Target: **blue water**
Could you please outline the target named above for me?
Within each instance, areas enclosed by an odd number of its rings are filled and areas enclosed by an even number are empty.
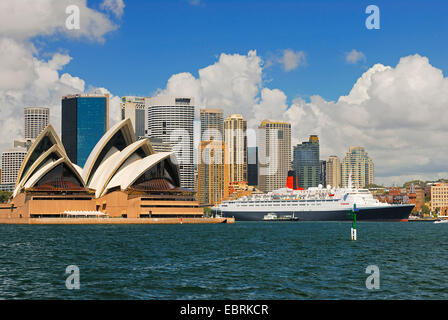
[[[50,226],[0,225],[0,298],[5,299],[448,299],[448,225],[428,223],[358,223],[358,241],[350,241],[350,223],[344,222],[242,222],[232,225],[64,225]],[[68,265],[78,265],[80,272],[80,290],[68,290],[65,285],[66,277],[65,270]],[[366,268],[370,265],[377,265],[380,272],[380,290],[366,289]]]

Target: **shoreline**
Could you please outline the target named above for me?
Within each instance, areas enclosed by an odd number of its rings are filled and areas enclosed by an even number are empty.
[[[0,218],[0,224],[16,224],[39,225],[70,225],[103,224],[235,224],[235,218],[32,218],[26,219]]]

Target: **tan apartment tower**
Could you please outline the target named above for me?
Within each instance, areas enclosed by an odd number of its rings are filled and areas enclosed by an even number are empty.
[[[337,187],[341,187],[341,164],[340,160],[337,156],[333,155],[328,157],[328,159],[326,163],[326,183],[332,187],[337,188]]]
[[[214,140],[210,141],[200,141],[199,153],[197,187],[197,197],[200,205],[208,205],[212,206],[219,203],[229,195],[228,166],[225,162],[225,144],[221,141]]]
[[[200,137],[201,141],[199,146],[197,174],[196,186],[198,202],[202,205],[213,205],[219,203],[228,196],[228,167],[225,163],[225,146],[223,140],[223,128],[224,124],[223,111],[220,109],[205,108],[200,110]]]
[[[259,153],[259,175],[258,177],[259,189],[264,192],[269,192],[286,186],[286,182],[289,170],[291,170],[291,124],[289,123],[276,121],[263,120],[258,128],[257,142]]]
[[[342,187],[347,187],[349,175],[352,174],[352,182],[354,188],[364,188],[368,185],[374,183],[374,166],[373,162],[363,147],[350,147],[344,158],[342,162],[341,169],[341,179]]]
[[[247,129],[247,123],[241,114],[232,114],[224,120],[224,140],[226,147],[226,162],[229,166],[229,184],[240,182],[247,182],[247,137],[246,133]]]

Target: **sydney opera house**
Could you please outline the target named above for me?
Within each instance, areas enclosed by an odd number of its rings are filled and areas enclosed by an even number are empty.
[[[193,190],[180,188],[178,167],[173,152],[154,152],[148,139],[137,140],[130,120],[126,119],[109,129],[92,150],[83,168],[76,165],[71,162],[54,128],[50,125],[40,134],[29,150],[19,172],[12,200],[8,204],[0,206],[0,220],[23,222],[32,219],[65,218],[82,213],[89,215],[131,219],[146,218],[199,218],[203,216],[203,210],[199,206]]]

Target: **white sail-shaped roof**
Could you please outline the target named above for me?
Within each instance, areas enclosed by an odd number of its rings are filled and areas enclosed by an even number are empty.
[[[151,168],[160,162],[168,158],[175,153],[171,152],[159,152],[146,157],[131,164],[119,171],[111,180],[106,187],[105,191],[109,190],[113,188],[119,187],[123,190],[125,190],[131,186],[139,177]]]
[[[41,159],[41,155],[50,149],[53,145],[57,145],[62,153],[66,154],[65,148],[62,143],[52,125],[48,125],[38,136],[28,151],[19,171],[16,182],[16,188],[18,184],[19,185],[24,176],[38,159]]]
[[[76,169],[68,158],[69,157],[64,157],[57,160],[55,160],[49,159],[40,169],[35,172],[32,176],[25,184],[24,188],[26,189],[34,187],[39,181],[42,178],[53,169],[59,165],[60,164],[65,163],[67,166],[83,185],[83,188],[85,185],[77,169]]]
[[[14,191],[12,196],[14,197],[18,194],[29,179],[38,167],[42,166],[46,159],[53,155],[52,154],[56,155],[56,157],[60,159],[61,158],[67,157],[64,150],[61,150],[60,145],[56,144],[49,149],[38,157],[38,159],[33,162],[24,175],[23,175],[21,180],[17,183]],[[79,175],[79,170],[78,173]]]
[[[32,192],[37,188],[45,191],[47,187],[53,190],[62,190],[74,187],[73,183],[80,187],[94,190],[97,198],[101,197],[113,188],[118,187],[122,190],[127,190],[141,177],[159,163],[168,160],[164,165],[165,172],[151,171],[151,175],[154,173],[173,182],[174,186],[179,186],[179,174],[177,166],[173,164],[174,152],[155,153],[148,139],[136,140],[133,127],[129,118],[114,125],[100,140],[92,151],[83,169],[71,162],[60,139],[51,125],[44,129],[32,145],[21,167],[13,196],[29,188]],[[64,164],[63,169],[57,166]]]
[[[89,184],[89,188],[96,190],[96,197],[100,197],[109,182],[119,169],[127,166],[134,162],[139,160],[154,153],[148,139],[143,139],[135,142],[124,149],[120,152],[115,153],[106,160],[102,162],[96,171],[91,180]],[[136,153],[138,150],[142,150],[142,156]]]
[[[98,142],[90,154],[84,166],[83,171],[83,179],[86,183],[90,183],[91,179],[100,165],[106,155],[110,150],[106,150],[106,147],[110,148],[114,147],[121,151],[128,146],[136,141],[135,135],[131,120],[128,118],[116,124],[106,132],[102,138]],[[119,146],[110,145],[110,142],[113,142],[114,137],[121,137],[126,141],[117,141],[117,145],[119,143],[122,145],[121,148],[117,148]],[[103,153],[103,159],[100,155]]]

